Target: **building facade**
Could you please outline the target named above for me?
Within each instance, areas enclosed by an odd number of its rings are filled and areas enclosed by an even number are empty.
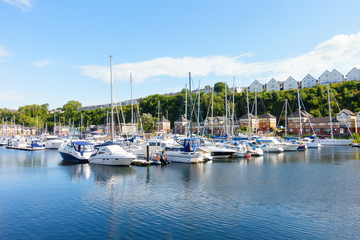
[[[259,124],[258,129],[264,133],[274,131],[276,128],[276,117],[272,115],[269,113],[265,113],[260,116],[259,116],[258,120]]]
[[[307,74],[303,79],[301,82],[301,88],[308,88],[315,87],[317,83],[316,79],[312,76],[309,74]]]
[[[287,78],[283,84],[283,90],[297,89],[298,87],[298,83],[295,79],[290,76],[290,77]]]
[[[249,92],[262,92],[263,90],[263,84],[262,84],[257,80],[255,80],[249,87]]]
[[[330,73],[327,69],[319,78],[319,84],[321,85],[325,85],[333,83],[339,83],[344,81],[344,76],[339,72],[335,69]]]
[[[280,91],[280,83],[273,78],[266,84],[266,91],[269,92],[273,90],[276,91]]]
[[[360,81],[360,70],[355,67],[346,75],[347,80],[350,81]]]

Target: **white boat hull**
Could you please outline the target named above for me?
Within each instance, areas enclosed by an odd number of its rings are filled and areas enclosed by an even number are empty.
[[[46,150],[47,149],[57,149],[61,148],[64,143],[62,140],[53,140],[51,141],[46,141],[44,146]]]
[[[321,139],[320,142],[322,145],[323,146],[349,146],[352,142],[354,140],[350,139]]]
[[[167,160],[172,162],[183,163],[199,163],[204,162],[204,155],[199,152],[191,152],[173,151],[168,151],[164,153],[167,157]]]
[[[263,152],[268,153],[277,153],[284,152],[284,149],[281,147],[277,147],[273,146],[275,147],[264,147],[262,148]]]

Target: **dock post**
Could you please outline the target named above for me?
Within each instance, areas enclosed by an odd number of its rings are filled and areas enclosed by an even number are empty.
[[[147,143],[146,146],[146,158],[148,164],[149,162],[149,143]]]

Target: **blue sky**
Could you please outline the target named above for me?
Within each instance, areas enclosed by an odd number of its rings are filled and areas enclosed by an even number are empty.
[[[151,94],[181,91],[186,85],[188,72],[192,72],[195,86],[201,78],[201,85],[211,85],[220,81],[227,81],[230,86],[235,75],[237,86],[247,86],[256,79],[263,83],[268,81],[273,77],[281,81],[292,75],[299,82],[308,72],[317,79],[326,69],[331,70],[335,68],[345,75],[354,67],[360,67],[360,28],[359,1],[254,1],[226,0],[218,1],[210,0],[188,1],[118,1],[114,0],[100,1],[68,0],[56,1],[34,0],[0,0],[0,108],[17,108],[24,105],[49,103],[51,108],[60,107],[70,100],[79,100],[84,106],[110,102],[109,72],[109,55],[113,56],[116,101],[130,99],[129,76],[132,72],[134,83],[133,98],[143,97]]]

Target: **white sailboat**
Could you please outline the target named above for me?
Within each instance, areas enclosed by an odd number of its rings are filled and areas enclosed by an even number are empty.
[[[353,139],[334,139],[333,134],[332,117],[330,100],[329,85],[327,87],[328,98],[329,116],[330,125],[331,133],[331,139],[321,139],[319,140],[322,145],[325,146],[349,146],[353,141]]]
[[[127,151],[118,144],[114,142],[114,133],[113,104],[114,106],[113,99],[113,93],[112,70],[112,56],[110,56],[110,71],[111,93],[111,142],[107,142],[97,147],[94,154],[89,157],[89,163],[94,164],[110,165],[117,166],[129,166],[136,157],[135,155]]]

